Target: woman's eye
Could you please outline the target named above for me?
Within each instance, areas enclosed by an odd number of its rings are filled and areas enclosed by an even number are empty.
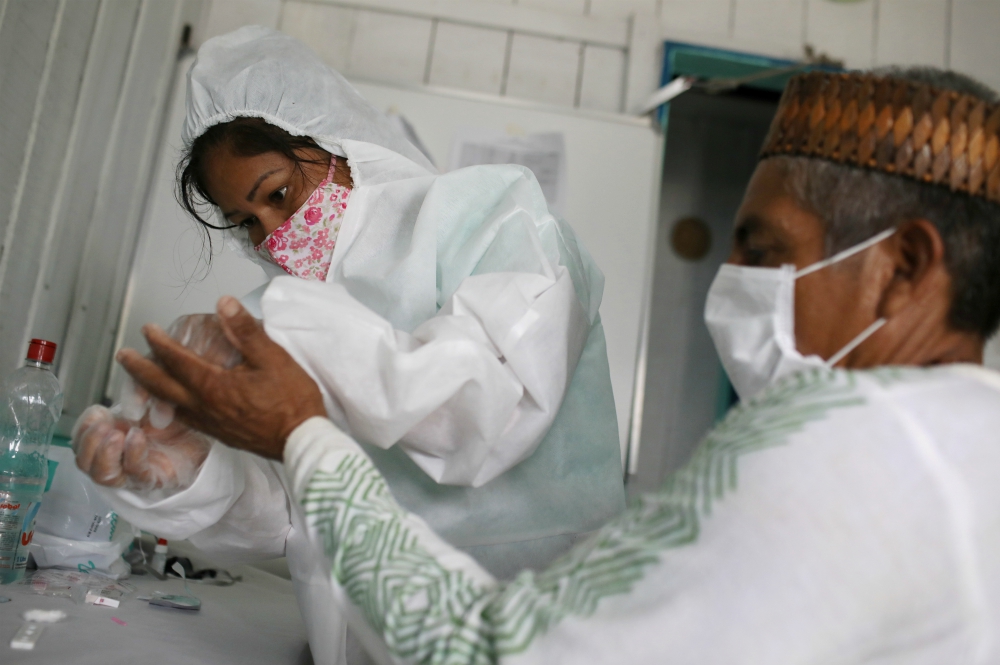
[[[283,202],[286,196],[288,187],[284,186],[270,194],[270,198],[272,202],[278,203]]]
[[[250,217],[240,222],[239,227],[243,229],[247,229],[248,230],[254,226],[258,223],[257,217]]]

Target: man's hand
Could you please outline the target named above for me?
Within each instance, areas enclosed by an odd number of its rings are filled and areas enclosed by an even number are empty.
[[[205,360],[173,339],[157,325],[146,325],[143,331],[157,363],[130,349],[122,350],[116,357],[139,385],[156,397],[176,405],[176,415],[181,421],[231,446],[274,459],[282,459],[286,439],[296,427],[310,417],[326,415],[321,393],[313,380],[285,350],[268,338],[261,325],[233,298],[225,297],[219,300],[217,311],[226,338],[243,356],[244,362],[228,370]]]
[[[218,316],[214,314],[193,314],[180,316],[167,329],[168,334],[186,348],[208,361],[228,369],[242,362],[242,356],[232,345],[225,335]],[[122,387],[120,402],[120,412],[123,417],[138,423],[148,414],[148,422],[154,429],[166,429],[174,418],[174,405],[152,397],[141,387],[135,384],[131,377],[127,376]]]

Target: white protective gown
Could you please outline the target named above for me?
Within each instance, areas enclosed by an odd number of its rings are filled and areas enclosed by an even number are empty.
[[[310,418],[292,433],[284,450],[285,468],[316,548],[326,551],[334,597],[345,609],[352,628],[380,663],[622,664],[919,665],[1000,663],[1000,445],[1000,374],[973,365],[946,365],[928,369],[886,367],[871,371],[815,370],[789,377],[729,414],[696,449],[689,464],[546,570],[501,582],[436,536],[422,520],[400,508],[361,449],[326,419]]]
[[[567,224],[549,214],[542,192],[529,170],[516,166],[475,167],[437,176],[422,155],[340,77],[295,39],[254,26],[205,42],[190,73],[185,139],[192,140],[212,125],[240,116],[258,116],[295,134],[305,134],[348,162],[354,182],[326,284],[282,276],[243,301],[264,318],[265,329],[319,382],[331,419],[363,444],[400,502],[500,577],[526,566],[539,566],[625,508],[616,420],[599,307],[604,278]],[[287,556],[317,664],[341,662],[345,628],[333,600],[327,569],[290,504],[281,465],[215,444],[192,487],[168,496],[106,490],[118,510],[129,521],[162,537],[189,540],[203,550],[230,561]]]

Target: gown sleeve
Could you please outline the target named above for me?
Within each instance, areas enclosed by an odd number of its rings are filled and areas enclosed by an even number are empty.
[[[480,487],[530,456],[552,427],[595,321],[603,290],[603,276],[569,226],[550,214],[543,192],[528,168],[496,165],[464,168],[439,177],[396,181],[382,185],[362,185],[353,189],[327,282],[310,282],[290,277],[275,278],[261,299],[265,328],[322,387],[331,419],[359,441],[386,449],[397,444],[428,475],[440,484]]]
[[[167,539],[187,539],[198,548],[222,562],[237,562],[284,557],[286,538],[291,527],[290,506],[279,475],[273,463],[245,452],[233,450],[215,441],[198,475],[190,487],[173,493],[145,492],[98,487],[119,514],[135,526]]]
[[[353,298],[341,284],[275,278],[263,299],[265,327],[270,337],[283,346],[322,388],[331,417],[358,439],[383,448],[398,444],[435,482],[479,487],[531,455],[549,429],[559,409],[589,333],[591,321],[578,300],[569,270],[557,264],[542,273],[496,272],[466,277],[438,313],[407,334]]]

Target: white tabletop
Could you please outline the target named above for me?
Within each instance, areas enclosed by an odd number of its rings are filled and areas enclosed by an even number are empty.
[[[178,579],[158,580],[149,576],[135,576],[127,580],[138,587],[138,593],[123,600],[117,609],[74,603],[69,599],[33,595],[22,585],[0,586],[0,595],[12,598],[11,602],[0,604],[0,661],[6,665],[25,663],[45,664],[104,665],[144,663],[223,664],[271,663],[278,664],[312,664],[305,631],[290,581],[249,566],[229,567],[233,575],[242,575],[242,581],[228,588],[189,583],[192,593],[202,600],[202,609],[196,612],[151,606],[135,597],[158,590],[170,593],[184,594],[182,582]],[[33,651],[11,650],[8,644],[22,624],[21,614],[28,609],[58,609],[67,612],[68,618],[57,624],[47,625]],[[127,623],[124,627],[113,621],[113,616]]]

